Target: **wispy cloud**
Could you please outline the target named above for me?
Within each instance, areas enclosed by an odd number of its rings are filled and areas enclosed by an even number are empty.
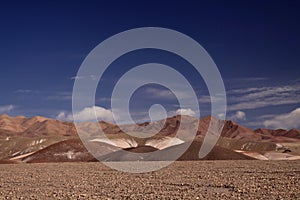
[[[13,105],[2,105],[4,106],[0,106],[0,113],[7,113],[13,110],[14,108],[15,110],[15,106]]]
[[[232,90],[227,92],[227,94],[229,105],[227,110],[230,111],[261,108],[264,107],[282,105],[291,104],[295,104],[300,103],[300,84],[295,84],[293,85],[289,85],[274,87],[253,87],[249,88],[239,89]]]
[[[41,98],[48,100],[54,100],[59,101],[63,100],[63,101],[67,100],[71,100],[72,98],[72,91],[62,91],[44,90],[35,90],[23,89],[19,89],[15,91],[14,92],[14,93],[21,94],[29,94],[34,98]]]
[[[14,92],[16,93],[31,93],[32,91],[33,90],[25,89],[19,89]]]
[[[228,81],[233,82],[231,81],[237,82],[235,81],[240,82],[251,82],[260,81],[264,81],[269,79],[269,77],[245,77],[243,78],[235,78],[225,80],[227,79],[224,80],[226,81]]]
[[[74,76],[69,78],[72,80],[79,80],[87,78],[94,80],[97,80],[97,77],[94,75],[91,75],[87,76]]]
[[[148,97],[163,99],[174,99],[174,94],[169,90],[163,89],[151,88],[147,88],[145,92],[149,95],[151,95]]]
[[[58,101],[65,100],[71,100],[72,98],[72,92],[56,92],[56,93],[48,95],[46,98],[48,100],[54,100]]]
[[[116,98],[114,99],[107,97],[101,97],[96,99],[96,103],[99,103],[100,104],[104,102],[111,102],[113,100],[118,100]]]
[[[176,98],[175,93],[167,89],[153,88],[147,88],[145,91],[147,95],[149,95],[150,98],[157,99],[172,100]],[[183,99],[190,98],[190,97],[187,92],[186,92],[183,90],[176,90],[176,93],[177,97]]]
[[[211,103],[222,102],[224,98],[224,95],[215,96],[203,95],[198,99],[199,101],[199,103]]]
[[[74,76],[69,78],[72,80],[78,79],[76,80],[78,80],[86,78],[83,76]]]

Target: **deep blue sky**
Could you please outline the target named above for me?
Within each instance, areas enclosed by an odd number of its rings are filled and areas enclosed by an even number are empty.
[[[291,128],[300,126],[298,121],[294,126],[281,119],[285,115],[294,119],[300,115],[295,109],[300,108],[300,5],[299,1],[149,1],[14,1],[1,1],[0,12],[0,65],[1,69],[0,88],[1,93],[0,104],[0,112],[15,115],[56,117],[60,112],[71,113],[71,94],[75,75],[86,55],[103,40],[115,34],[129,29],[149,26],[170,28],[181,32],[191,37],[201,44],[209,53],[217,65],[223,77],[228,94],[228,117],[253,128],[262,126]],[[106,82],[108,88],[125,68],[134,62],[150,61],[161,59],[168,63],[167,55],[156,56],[158,52],[144,52],[142,56],[130,56],[122,62],[116,63],[107,75],[111,81]],[[110,98],[110,90],[99,93],[97,105],[109,109],[110,104],[103,99]],[[208,114],[209,107],[204,101],[200,101],[204,115]],[[136,98],[143,98],[146,105],[150,104],[144,96],[137,93]],[[201,100],[205,99],[205,93],[197,91]],[[143,110],[141,105],[136,105],[135,111]],[[198,78],[190,76],[191,82]],[[180,62],[174,58],[173,64]],[[166,104],[171,103],[157,98]],[[159,90],[164,89],[153,87]]]

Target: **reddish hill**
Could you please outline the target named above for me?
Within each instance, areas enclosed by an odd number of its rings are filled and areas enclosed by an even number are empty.
[[[272,129],[267,129],[259,128],[261,129],[256,129],[255,132],[260,134],[266,137],[264,138],[267,139],[285,138],[300,139],[300,131],[296,129],[286,130],[282,129],[270,130]],[[288,140],[290,139],[285,139]]]
[[[246,127],[240,125],[232,121],[226,121],[225,120],[224,125],[221,135],[223,137],[238,139],[245,139],[249,140],[258,141],[262,140],[262,139],[261,135]]]
[[[290,130],[284,135],[285,137],[296,138],[300,139],[300,131],[296,129],[292,129]]]

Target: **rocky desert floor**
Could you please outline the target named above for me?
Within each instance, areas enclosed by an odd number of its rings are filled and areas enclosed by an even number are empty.
[[[60,163],[28,164],[6,164],[0,165],[0,199],[300,199],[300,161],[274,161],[241,160],[237,161],[186,161],[176,162],[165,168],[158,171],[140,174],[133,174],[121,172],[111,169],[101,163]]]

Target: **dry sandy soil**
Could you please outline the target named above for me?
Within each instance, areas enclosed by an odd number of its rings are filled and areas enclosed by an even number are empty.
[[[169,166],[159,171],[141,174],[134,174],[119,172],[111,169],[100,163],[52,163],[30,164],[6,164],[0,165],[0,199],[158,199],[229,199],[300,199],[300,161],[272,161],[241,160],[237,161],[188,161],[176,162]]]

